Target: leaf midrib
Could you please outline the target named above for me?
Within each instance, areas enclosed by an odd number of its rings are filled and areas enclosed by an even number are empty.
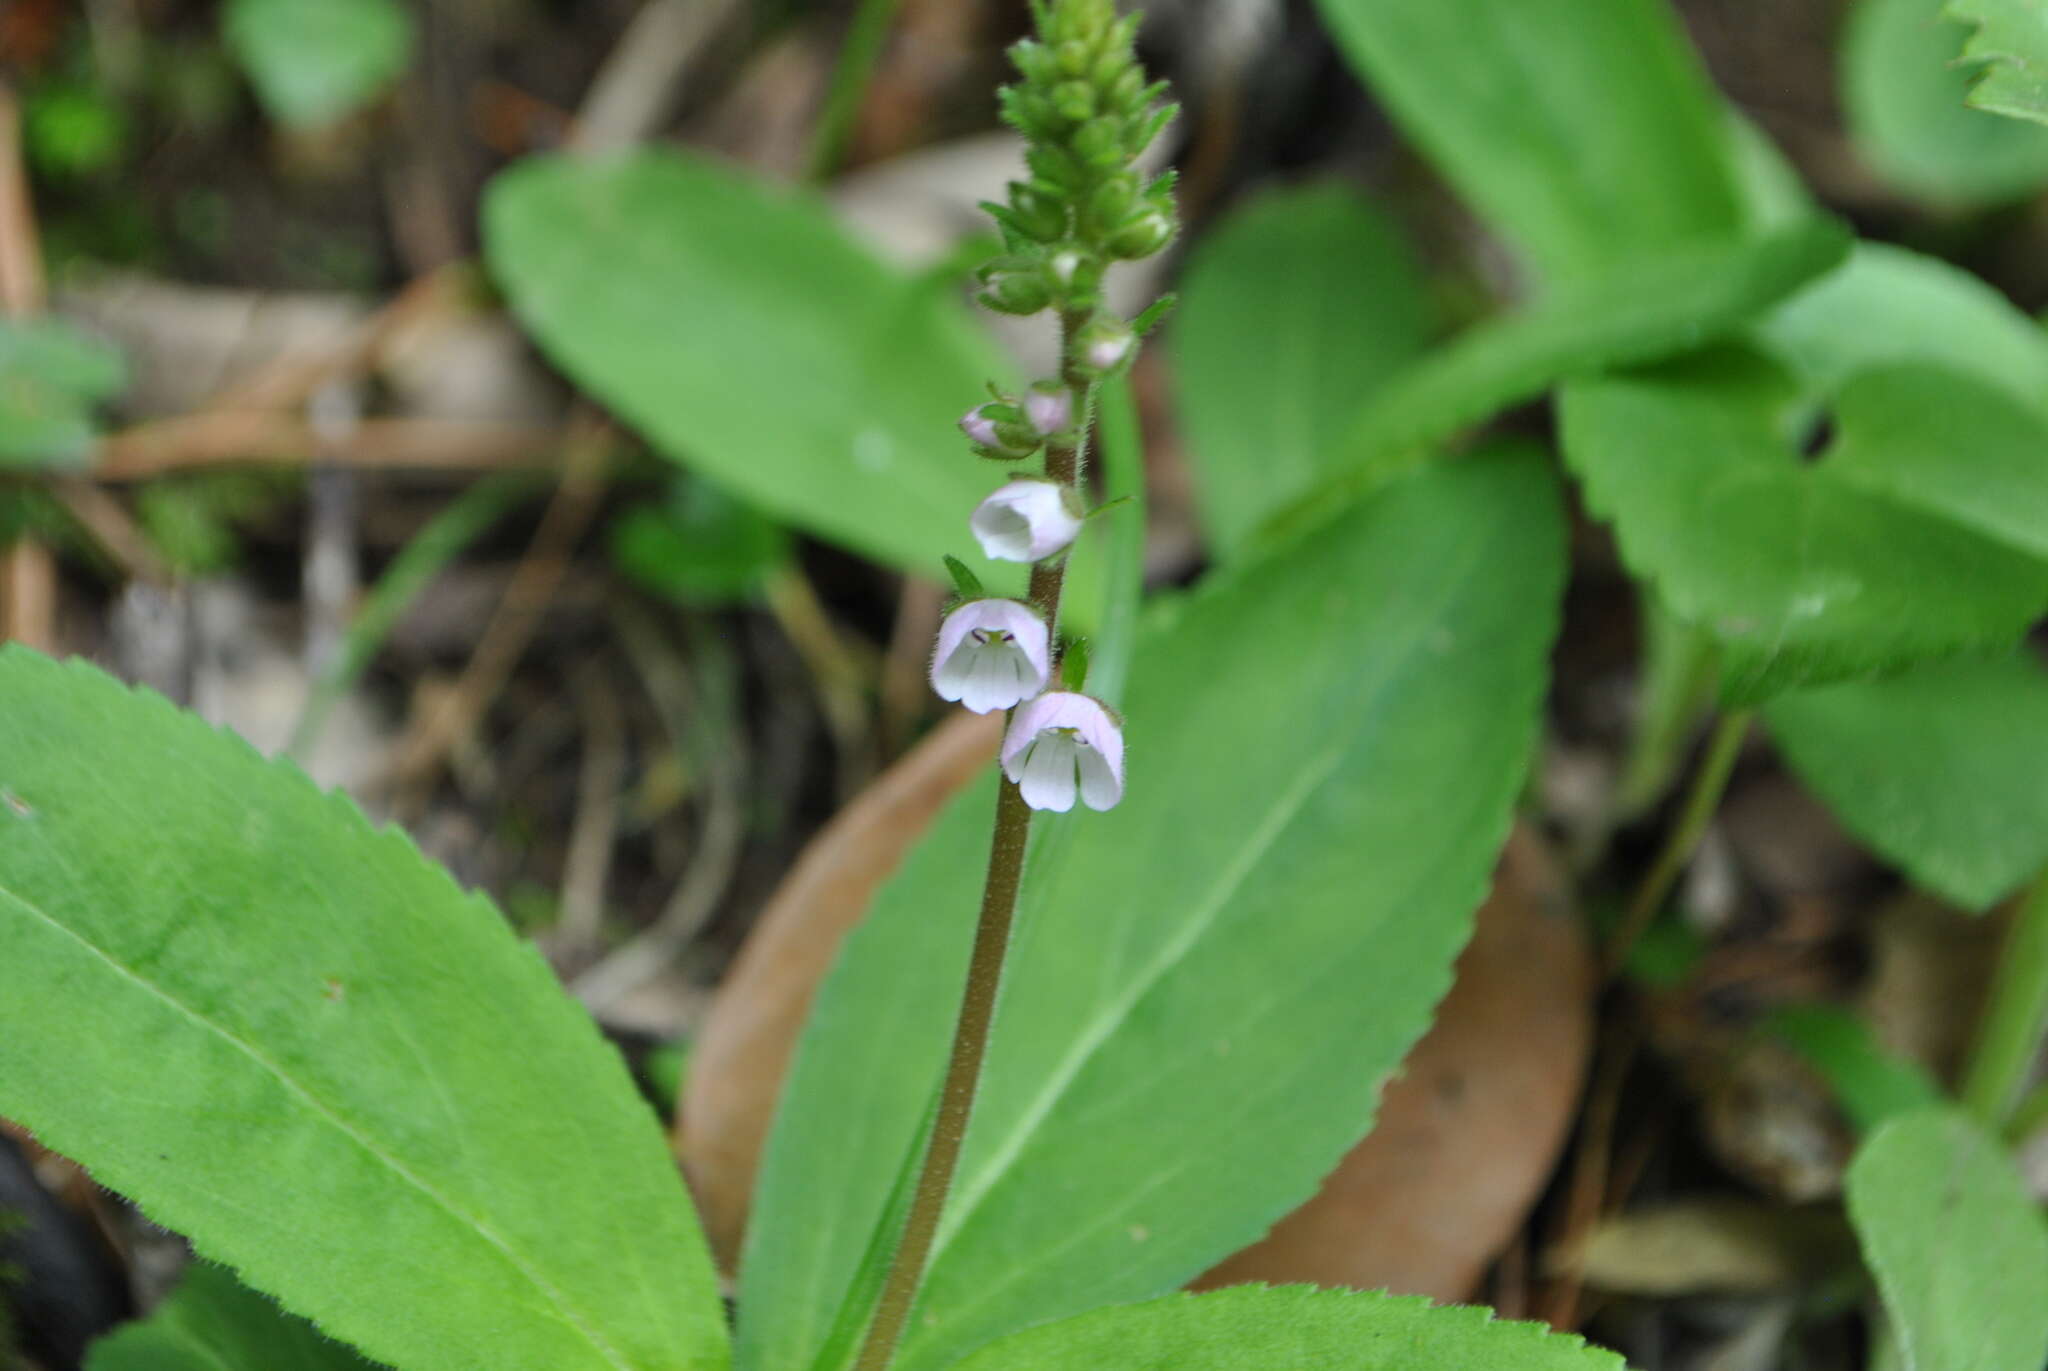
[[[307,1088],[257,1046],[192,1007],[137,972],[15,890],[0,883],[0,896],[90,954],[114,973],[236,1049],[301,1100],[343,1137],[493,1248],[598,1355],[605,1364],[621,1371],[635,1371],[634,1364],[621,1356],[551,1282],[544,1277],[495,1229],[466,1211]]]

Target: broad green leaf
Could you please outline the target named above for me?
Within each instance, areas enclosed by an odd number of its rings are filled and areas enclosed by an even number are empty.
[[[1309,1194],[1371,1122],[1379,1088],[1424,1027],[1468,932],[1531,745],[1562,572],[1557,491],[1537,455],[1492,453],[1412,472],[1271,555],[1230,572],[1151,617],[1136,649],[1126,700],[1131,785],[1116,810],[1047,819],[1067,849],[1044,880],[1028,872],[995,1038],[955,1188],[897,1371],[931,1371],[976,1345],[1031,1323],[1170,1290],[1254,1238]],[[943,1067],[983,873],[994,786],[978,783],[946,812],[853,935],[813,1009],[769,1148],[742,1266],[740,1363],[754,1371],[811,1365]]]
[[[125,361],[119,352],[56,321],[0,320],[0,471],[12,467],[60,465],[78,461],[88,453],[95,438],[94,407],[117,394],[126,383]]]
[[[1022,581],[982,560],[966,530],[966,516],[994,484],[995,466],[973,456],[954,423],[1005,369],[944,290],[900,276],[847,238],[817,201],[680,152],[649,151],[607,160],[529,159],[492,183],[485,205],[486,244],[493,270],[527,328],[562,369],[670,456],[797,528],[915,573],[935,577],[947,553],[967,560],[992,588]]]
[[[1944,15],[1976,28],[1961,47],[1964,63],[1982,68],[1968,95],[1970,105],[2002,115],[2038,122],[2048,122],[2048,7],[2043,0],[1950,0]]]
[[[330,124],[374,100],[405,69],[413,43],[412,23],[400,0],[230,0],[224,15],[224,36],[269,114],[281,124],[311,129]]]
[[[1884,1124],[1859,1150],[1845,1177],[1849,1213],[1897,1334],[1904,1371],[2033,1371],[2048,1358],[2048,1229],[2021,1179],[1997,1144],[1957,1111],[1929,1109]]]
[[[1799,394],[1792,378],[1754,354],[1731,349],[1646,371],[1575,383],[1562,394],[1562,429],[1567,460],[1583,482],[1589,508],[1613,523],[1624,559],[1680,618],[1715,635],[1724,661],[1723,697],[1729,704],[1752,704],[1784,690],[1899,671],[1917,661],[2011,646],[2048,607],[2048,560],[2009,523],[1988,517],[1975,493],[1981,483],[2040,510],[2048,465],[2027,456],[2048,449],[2048,423],[1970,376],[1925,366],[1895,366],[1859,373],[1836,399],[1834,442],[1817,464],[1802,464],[1796,452]]]
[[[0,648],[0,1112],[89,1167],[97,1178],[330,1333],[405,1371],[680,1371],[725,1365],[723,1314],[704,1245],[659,1131],[618,1057],[483,898],[463,893],[396,831],[373,831],[351,804],[148,693],[129,690],[94,669]]]
[[[1422,352],[1432,327],[1419,264],[1399,228],[1348,187],[1327,185],[1265,194],[1198,241],[1184,274],[1171,336],[1181,422],[1200,488],[1200,512],[1210,547],[1227,558],[1274,508],[1301,494],[1324,474],[1361,402],[1391,374]]]
[[[1916,883],[1965,908],[1986,909],[2048,864],[2048,672],[2030,655],[2010,658],[1942,663],[1882,681],[1852,683],[1783,695],[1766,706],[1765,717],[1773,737],[1801,778],[1859,838],[1905,870]]]
[[[1473,328],[1387,382],[1370,397],[1343,440],[1342,464],[1364,469],[1409,451],[1426,449],[1514,404],[1535,399],[1559,381],[1687,352],[1739,328],[1844,260],[1849,238],[1831,221],[1809,220],[1754,238],[1700,245],[1616,265],[1604,275],[1562,284],[1531,303]]]
[[[1846,1115],[1860,1132],[1870,1132],[1893,1117],[1942,1103],[1941,1090],[1918,1064],[1893,1054],[1877,1041],[1867,1022],[1855,1012],[1839,1005],[1810,1004],[1784,1007],[1765,1020],[1768,1030],[1798,1053],[1825,1078]]]
[[[86,1360],[85,1371],[366,1371],[371,1366],[349,1347],[324,1337],[313,1325],[283,1310],[273,1300],[240,1284],[228,1270],[198,1261],[187,1270],[177,1290],[147,1318],[128,1324],[94,1343]]]
[[[1812,394],[1829,396],[1858,371],[1890,363],[1924,361],[1975,376],[2034,406],[2048,407],[2048,335],[2001,294],[1975,276],[1948,263],[1888,244],[1859,243],[1845,265],[1799,292],[1764,320],[1757,330],[1760,344],[1793,370]]]
[[[1665,0],[1318,0],[1336,43],[1445,177],[1546,277],[1598,276],[1620,258],[1662,253],[1683,240],[1736,236],[1746,214],[1719,103]]]
[[[958,1371],[1266,1371],[1601,1371],[1625,1371],[1622,1357],[1535,1323],[1498,1321],[1487,1308],[1436,1305],[1421,1297],[1297,1286],[1240,1286],[1200,1295],[1178,1295],[1138,1305],[1108,1308],[1025,1331],[992,1344],[958,1364]]]
[[[1860,0],[1848,23],[1841,55],[1841,86],[1850,132],[1862,159],[1891,185],[1939,204],[1969,206],[2017,199],[2048,183],[2048,131],[2002,118],[1965,104],[1974,78],[1954,60],[1967,30],[1942,16],[1943,0]]]

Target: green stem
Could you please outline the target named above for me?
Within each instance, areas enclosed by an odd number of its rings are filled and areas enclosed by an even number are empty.
[[[862,0],[842,47],[812,141],[806,167],[806,179],[818,183],[834,173],[842,159],[900,0]]]
[[[1609,975],[1617,974],[1663,904],[1700,841],[1720,801],[1753,716],[1753,710],[1730,711],[1721,718],[1709,740],[1678,819],[1634,893],[1606,948],[1605,966]]]
[[[2004,1125],[2028,1080],[2048,1017],[2048,874],[2041,876],[2013,918],[1994,977],[1992,989],[1961,1089],[1962,1104],[1973,1115],[1994,1133]]]
[[[997,805],[981,908],[954,1037],[930,1137],[909,1210],[855,1367],[857,1371],[886,1371],[902,1336],[920,1288],[967,1131],[996,1008],[1030,836],[1032,812],[1015,784],[999,774]],[[1062,318],[1062,355],[1068,359],[1063,376],[1078,398],[1074,441],[1047,444],[1046,475],[1053,480],[1077,488],[1084,472],[1095,398],[1093,378],[1073,361],[1076,337],[1087,316],[1077,311]],[[1048,625],[1053,654],[1052,679],[1058,680],[1058,628],[1065,560],[1058,558],[1033,565],[1028,596]]]

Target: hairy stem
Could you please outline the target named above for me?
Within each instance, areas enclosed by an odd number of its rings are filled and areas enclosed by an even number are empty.
[[[1609,940],[1603,962],[1609,975],[1618,973],[1669,894],[1700,841],[1720,801],[1754,714],[1751,710],[1724,713],[1710,737],[1678,817],[1651,866],[1635,890],[1625,912]]]
[[[999,774],[997,805],[981,909],[948,1064],[930,1137],[909,1211],[855,1366],[857,1371],[885,1371],[893,1357],[915,1303],[968,1128],[998,998],[1028,846],[1032,814],[1016,784]],[[1086,314],[1070,313],[1062,318],[1063,379],[1075,391],[1077,417],[1072,442],[1050,443],[1046,452],[1046,477],[1069,487],[1077,487],[1084,471],[1095,396],[1091,378],[1073,362],[1074,340]],[[1057,674],[1059,610],[1064,580],[1064,557],[1033,565],[1027,597],[1047,622]]]
[[[2005,1124],[2029,1076],[2048,1018],[2048,874],[2042,875],[2013,917],[1961,1090],[1962,1105],[1986,1127],[1995,1131]]]

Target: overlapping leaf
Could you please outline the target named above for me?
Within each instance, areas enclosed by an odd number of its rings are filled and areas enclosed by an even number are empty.
[[[1020,580],[982,561],[963,531],[966,515],[993,484],[991,464],[975,460],[953,424],[1003,369],[949,293],[896,274],[845,236],[821,204],[679,151],[649,151],[606,160],[529,159],[493,182],[484,211],[489,262],[524,324],[561,368],[662,450],[762,509],[802,529],[884,562],[932,576],[947,553],[969,560],[992,587]]]
[[[1851,14],[1841,53],[1842,91],[1851,134],[1863,159],[1893,186],[1943,205],[1966,206],[2016,199],[2048,184],[2048,130],[1994,115],[1966,104],[1974,77],[1955,62],[1966,28],[1943,18],[1943,0],[1861,0]]]
[[[1340,48],[1446,178],[1548,279],[1605,274],[1615,260],[1663,252],[1682,240],[1736,237],[1744,227],[1745,211],[1721,109],[1665,0],[1320,0],[1319,8]]]
[[[722,1307],[701,1238],[657,1129],[617,1056],[484,899],[464,894],[395,832],[373,832],[352,805],[149,694],[130,691],[86,665],[60,665],[13,646],[0,650],[0,1109],[300,1314],[404,1371],[680,1371],[726,1364]]]
[[[1884,1125],[1861,1147],[1844,1180],[1849,1213],[1892,1320],[1906,1371],[2022,1371],[2048,1362],[2048,1246],[2048,1231],[2031,1195],[1998,1144],[1958,1112],[1936,1109],[1904,1115]]]
[[[118,352],[55,321],[0,321],[0,468],[67,464],[85,456],[95,436],[93,409],[119,392],[126,380],[125,362]]]
[[[1918,661],[2009,646],[2048,608],[2048,533],[2034,523],[2048,503],[2043,421],[2031,410],[1972,377],[1927,365],[1902,365],[1859,372],[1836,397],[1834,442],[1816,465],[1799,462],[1800,394],[1791,377],[1753,353],[1729,350],[1657,369],[1578,383],[1565,390],[1562,409],[1565,451],[1595,512],[1613,521],[1624,557],[1681,618],[1713,634],[1723,651],[1723,696],[1733,703],[1758,701],[1785,689],[1895,672]]]
[[[1976,27],[1961,48],[1963,60],[1983,68],[1968,97],[1970,104],[1995,113],[2038,122],[2048,122],[2048,23],[2044,23],[2043,0],[1950,0],[1945,12],[1948,17]]]
[[[1379,1085],[1422,1029],[1468,931],[1528,751],[1559,585],[1560,535],[1554,489],[1537,459],[1496,455],[1437,466],[1396,482],[1298,541],[1155,617],[1137,646],[1127,700],[1131,788],[1115,811],[1069,817],[1065,858],[1043,882],[1029,875],[988,1071],[925,1291],[898,1366],[928,1371],[991,1338],[1038,1321],[1169,1290],[1251,1239],[1306,1196],[1369,1124]],[[811,1365],[943,1065],[985,854],[991,787],[981,785],[949,809],[853,936],[813,1011],[769,1149],[742,1268],[741,1363],[756,1371]]]
[[[1267,194],[1201,238],[1183,275],[1171,337],[1181,420],[1200,487],[1202,522],[1212,548],[1220,557],[1234,554],[1262,519],[1327,473],[1347,427],[1370,392],[1421,352],[1431,329],[1420,267],[1399,229],[1353,192],[1336,185]]]
[[[1966,908],[1986,909],[2048,864],[2048,673],[2026,655],[1940,664],[1893,678],[1788,694],[1769,703],[1764,714],[1773,735],[1800,776],[1861,839],[1906,870],[1917,883]]]
[[[400,0],[231,0],[224,12],[224,35],[270,115],[283,124],[314,129],[331,123],[375,99],[403,70],[412,50],[412,22]]]
[[[242,1285],[225,1269],[197,1262],[185,1274],[177,1290],[146,1318],[125,1326],[93,1344],[84,1371],[370,1371],[371,1365],[346,1346],[323,1337],[311,1324],[284,1311],[274,1301]]]
[[[1539,1324],[1498,1321],[1482,1308],[1437,1306],[1422,1298],[1312,1288],[1243,1286],[1203,1295],[1179,1295],[1139,1305],[1111,1308],[1035,1328],[997,1342],[960,1363],[957,1371],[1243,1371],[1247,1368],[1317,1368],[1332,1371],[1624,1371],[1621,1357]]]

